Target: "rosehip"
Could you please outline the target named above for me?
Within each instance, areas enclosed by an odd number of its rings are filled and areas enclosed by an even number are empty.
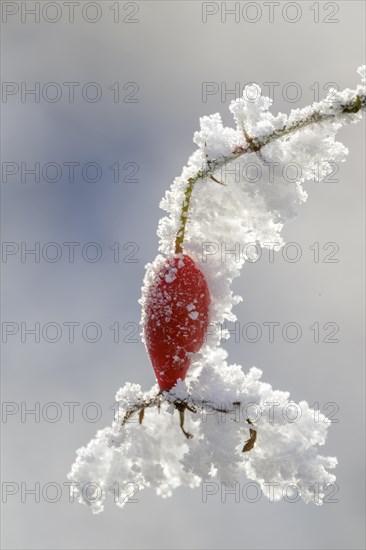
[[[196,265],[192,258],[185,254],[177,254],[165,260],[148,289],[145,310],[144,336],[147,349],[161,390],[169,390],[174,386],[178,379],[184,379],[191,362],[190,354],[199,351],[204,341],[209,319],[210,294],[204,274]]]

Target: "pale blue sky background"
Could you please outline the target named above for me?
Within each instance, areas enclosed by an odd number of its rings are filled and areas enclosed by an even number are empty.
[[[279,13],[272,24],[265,13],[255,25],[230,18],[223,24],[217,15],[202,23],[200,1],[139,2],[138,24],[114,23],[109,1],[102,1],[102,19],[93,25],[82,20],[78,10],[72,25],[64,15],[58,23],[21,21],[18,14],[2,25],[2,80],[8,82],[98,82],[102,87],[103,99],[95,104],[78,99],[72,105],[64,99],[56,103],[21,101],[18,94],[2,104],[2,162],[99,162],[105,173],[98,183],[87,183],[78,176],[74,183],[20,183],[16,177],[2,184],[2,240],[18,242],[99,242],[104,257],[94,265],[79,258],[71,265],[64,256],[58,263],[22,263],[18,254],[2,265],[2,321],[19,323],[97,322],[102,328],[102,339],[94,344],[83,341],[77,329],[74,344],[68,343],[66,331],[58,343],[21,341],[19,335],[11,337],[2,352],[2,400],[27,403],[100,402],[104,416],[96,423],[86,423],[77,411],[74,424],[67,421],[66,408],[59,423],[21,421],[18,414],[2,424],[2,480],[31,485],[65,481],[77,448],[87,443],[96,431],[111,422],[115,391],[127,381],[140,383],[147,390],[155,379],[142,343],[114,343],[110,326],[118,321],[126,337],[125,322],[139,323],[140,309],[138,302],[145,264],[156,256],[160,199],[193,150],[192,137],[201,115],[220,112],[226,124],[232,124],[228,107],[232,95],[223,103],[218,94],[202,102],[202,81],[225,83],[230,90],[236,82],[280,82],[279,90],[289,82],[297,82],[304,92],[301,100],[292,105],[276,94],[274,112],[304,106],[313,100],[313,83],[336,82],[341,89],[357,84],[356,67],[363,63],[365,3],[358,1],[336,2],[338,24],[322,23],[333,12],[319,2],[320,23],[315,24],[310,2],[301,2],[302,18],[295,24],[286,23]],[[339,404],[338,423],[331,427],[324,454],[338,457],[339,503],[320,506],[287,503],[271,504],[264,498],[256,504],[223,502],[216,496],[203,505],[200,490],[178,489],[171,500],[161,500],[150,489],[139,494],[139,502],[120,510],[110,502],[103,514],[94,518],[86,507],[68,503],[66,489],[59,503],[22,503],[18,494],[3,505],[3,546],[10,549],[159,548],[364,548],[364,350],[364,123],[343,129],[338,138],[350,149],[349,158],[337,173],[338,183],[306,184],[310,196],[297,218],[284,229],[285,240],[299,242],[304,256],[296,265],[277,258],[270,265],[265,254],[259,263],[246,265],[234,288],[245,300],[234,309],[241,323],[277,321],[283,324],[294,320],[303,328],[303,338],[295,345],[278,338],[273,345],[264,337],[256,344],[227,342],[231,362],[238,362],[247,369],[254,364],[264,371],[264,379],[277,388],[288,390],[295,401]],[[338,344],[313,343],[309,325],[334,321],[340,327]],[[113,183],[109,166],[115,162],[139,164],[138,183]],[[113,103],[109,86],[133,81],[139,84],[138,103]],[[314,242],[339,244],[338,263],[315,263],[309,248]],[[136,242],[138,263],[114,263],[108,245]]]

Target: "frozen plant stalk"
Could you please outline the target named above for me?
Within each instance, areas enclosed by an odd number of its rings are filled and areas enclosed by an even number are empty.
[[[138,488],[151,487],[162,497],[171,496],[172,490],[180,486],[198,487],[204,480],[235,482],[243,475],[259,483],[265,495],[280,500],[284,488],[294,483],[300,488],[303,501],[321,504],[328,484],[334,483],[336,477],[329,471],[337,465],[337,458],[320,455],[317,448],[325,443],[328,427],[321,414],[317,422],[307,402],[293,403],[288,392],[276,390],[261,380],[262,372],[254,366],[245,374],[240,365],[227,363],[227,353],[220,345],[220,334],[209,332],[203,346],[195,356],[185,382],[179,380],[173,389],[158,396],[157,385],[144,394],[139,385],[128,383],[116,393],[116,398],[124,415],[96,434],[86,447],[80,448],[68,477],[74,483],[80,502],[89,504],[94,513],[102,512],[107,493],[111,493],[119,506],[123,506],[131,490],[131,475]],[[198,147],[159,205],[169,214],[159,222],[160,253],[147,268],[142,291],[142,330],[144,326],[147,290],[164,258],[182,250],[192,258],[205,275],[211,293],[210,322],[216,326],[226,321],[237,320],[231,308],[242,299],[233,295],[230,287],[233,279],[239,275],[244,259],[228,255],[225,262],[208,248],[203,262],[202,243],[225,243],[227,250],[234,249],[237,241],[244,245],[255,242],[262,247],[274,242],[284,245],[281,234],[284,223],[296,216],[298,207],[308,197],[301,184],[314,178],[314,164],[331,169],[329,162],[344,162],[348,149],[335,140],[336,132],[345,124],[359,122],[366,107],[365,84],[365,65],[357,69],[362,81],[356,88],[330,94],[322,101],[311,106],[275,116],[269,110],[272,100],[262,96],[258,87],[245,88],[243,98],[232,101],[230,108],[237,128],[224,128],[219,114],[202,117],[200,130],[195,133],[194,140]],[[190,411],[186,416],[193,439],[186,439],[178,429],[175,408],[179,403]],[[291,163],[301,168],[291,183],[283,178],[283,169]],[[243,441],[249,437],[249,429],[257,434],[255,445],[243,455]],[[89,487],[87,500],[82,488],[91,482],[97,483],[94,494]],[[319,493],[314,500],[314,483],[318,483]],[[217,185],[221,180],[225,168],[225,185]],[[252,422],[251,428],[246,421],[249,416]]]

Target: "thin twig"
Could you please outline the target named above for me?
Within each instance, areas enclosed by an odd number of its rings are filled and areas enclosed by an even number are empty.
[[[186,431],[184,427],[184,417],[185,409],[195,414],[199,410],[204,412],[211,411],[217,412],[225,414],[235,413],[242,403],[238,401],[232,403],[232,407],[228,408],[206,400],[196,400],[189,397],[183,399],[178,399],[166,392],[159,392],[157,395],[147,400],[144,400],[134,403],[128,407],[120,423],[119,429],[121,430],[132,416],[137,412],[139,416],[139,425],[143,421],[146,408],[157,407],[160,412],[161,403],[164,401],[175,406],[179,413],[180,423],[180,427],[187,439],[193,438],[192,434]],[[256,440],[257,433],[254,428],[250,428],[249,433],[250,437],[246,442],[243,448],[243,452],[248,452],[253,448]],[[253,424],[249,418],[246,418],[247,423],[253,426]]]
[[[220,169],[244,154],[253,153],[259,153],[262,148],[270,143],[311,125],[326,121],[339,119],[358,112],[366,108],[366,95],[356,95],[348,101],[332,112],[326,114],[316,110],[299,120],[288,124],[277,130],[273,131],[259,139],[248,135],[246,146],[241,145],[237,145],[230,155],[207,161],[205,167],[197,172],[195,176],[190,177],[187,182],[182,205],[180,219],[180,226],[176,235],[175,246],[175,253],[182,253],[190,202],[194,186],[197,181],[209,177],[212,179],[213,174]]]

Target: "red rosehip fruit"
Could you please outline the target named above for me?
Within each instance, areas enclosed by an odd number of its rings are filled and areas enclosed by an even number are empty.
[[[144,337],[146,346],[161,390],[170,390],[176,383],[179,378],[183,380],[191,363],[190,354],[199,351],[204,341],[208,326],[209,318],[210,294],[204,274],[196,265],[192,258],[185,254],[177,254],[166,259],[148,288],[145,309]]]

